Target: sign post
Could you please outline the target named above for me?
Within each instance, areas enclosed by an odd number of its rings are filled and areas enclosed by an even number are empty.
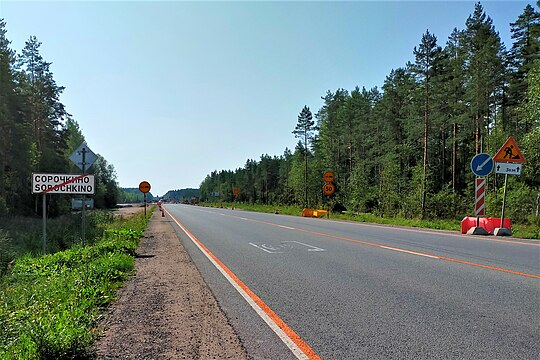
[[[500,227],[494,230],[494,235],[499,236],[511,236],[512,234],[511,229],[504,228],[504,219],[506,202],[507,186],[508,175],[520,175],[521,173],[522,165],[525,161],[520,149],[512,136],[510,136],[492,159],[497,163],[496,173],[504,173],[505,175],[503,198]]]
[[[475,184],[475,208],[476,226],[468,230],[468,233],[474,235],[488,235],[488,232],[484,228],[480,226],[480,216],[485,216],[485,203],[486,181],[486,177],[493,171],[494,163],[490,154],[485,153],[481,153],[474,156],[470,164],[471,169],[474,175],[476,175]]]
[[[47,239],[46,232],[46,193],[44,192],[42,196],[43,197],[42,204],[42,212],[43,224],[42,229],[43,233],[42,246],[42,251],[44,255],[46,252],[46,237]]]
[[[478,225],[478,217],[480,216],[484,216],[485,214],[485,201],[486,183],[486,179],[484,178],[477,177],[476,180],[475,193],[476,197],[475,204],[475,215],[477,218],[477,227]]]
[[[95,190],[95,180],[93,175],[48,174],[34,173],[32,176],[32,193],[37,194],[42,194],[43,198],[43,215],[43,231],[42,250],[44,254],[46,251],[46,197],[47,193],[56,194],[93,194]]]
[[[142,181],[139,185],[139,189],[144,195],[144,208],[145,218],[146,220],[147,212],[147,193],[150,191],[151,187],[150,183],[146,181]]]
[[[84,141],[74,152],[69,158],[72,162],[82,170],[83,176],[88,168],[90,168],[97,159],[97,155],[92,152]],[[82,208],[81,212],[82,216],[82,240],[83,246],[85,245],[86,231],[86,222],[85,215],[86,205],[85,201],[87,196],[83,195],[82,199]]]
[[[330,201],[329,197],[335,193],[335,185],[333,184],[335,177],[334,173],[331,171],[326,171],[323,175],[323,180],[325,183],[323,186],[322,191],[323,189],[323,194],[327,195],[328,199],[328,207],[327,216],[329,219],[330,209]]]

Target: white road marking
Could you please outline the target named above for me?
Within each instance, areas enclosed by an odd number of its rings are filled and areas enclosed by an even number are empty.
[[[264,244],[261,246],[258,245],[253,243],[248,243],[251,245],[255,247],[268,253],[281,253],[283,252],[273,251],[271,250],[276,250],[274,249],[270,250],[266,248]]]
[[[435,256],[422,253],[401,249],[391,247],[380,245],[379,246],[380,248],[407,253],[422,256],[430,258],[439,259],[441,258],[439,256]]]
[[[296,243],[304,246],[309,247],[308,251],[327,251],[324,249],[320,248],[310,245],[297,241],[284,241],[281,243]]]
[[[278,225],[280,224],[276,225],[281,228],[282,228],[290,230],[296,230],[296,228],[286,226],[282,225]]]

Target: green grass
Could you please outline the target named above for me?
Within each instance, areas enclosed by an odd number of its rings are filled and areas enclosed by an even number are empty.
[[[42,250],[42,219],[35,217],[24,217],[16,216],[14,217],[0,217],[0,279],[6,272],[9,264],[16,258],[28,253],[35,254],[41,254]],[[67,249],[82,242],[81,223],[81,218],[80,213],[74,213],[61,216],[57,218],[47,220],[47,253],[53,253]],[[89,243],[93,243],[96,239],[100,239],[103,235],[106,226],[112,222],[113,217],[110,211],[103,211],[95,210],[87,212],[86,223],[86,238]]]
[[[0,359],[89,359],[93,357],[91,346],[95,336],[95,327],[105,306],[115,297],[116,291],[133,269],[135,252],[139,239],[147,225],[147,220],[143,213],[127,219],[116,219],[106,224],[102,237],[93,244],[85,247],[76,245],[67,250],[40,256],[28,254],[17,259],[10,271],[2,280],[0,287]]]
[[[360,214],[343,214],[331,213],[329,218],[334,219],[354,221],[399,226],[405,226],[434,229],[456,231],[460,231],[461,225],[460,220],[444,219],[433,219],[427,220],[402,218],[398,217],[383,217],[368,213]],[[295,206],[264,205],[258,204],[252,204],[234,203],[236,209],[268,213],[277,213],[297,216],[301,216],[302,208]],[[540,239],[540,226],[537,224],[514,224],[512,228],[514,237],[533,239]],[[202,206],[223,207],[231,208],[232,203],[207,203]]]

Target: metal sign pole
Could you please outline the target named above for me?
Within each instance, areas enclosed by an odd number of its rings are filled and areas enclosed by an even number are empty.
[[[508,174],[505,174],[504,189],[503,196],[503,200],[501,216],[501,221],[500,228],[504,228],[504,217],[506,200],[507,184]]]
[[[82,197],[82,242],[83,246],[85,246],[86,240],[86,220],[85,215],[86,201],[86,197],[84,194]],[[82,172],[84,176],[86,169],[86,148],[82,148]]]
[[[144,193],[144,208],[145,220],[147,216],[147,195],[148,194]]]
[[[42,230],[43,234],[42,245],[42,251],[44,255],[46,252],[46,206],[46,193],[43,193],[42,209],[43,225]]]

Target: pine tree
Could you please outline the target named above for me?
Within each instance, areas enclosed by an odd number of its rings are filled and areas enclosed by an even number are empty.
[[[27,122],[20,115],[23,111],[23,103],[17,78],[18,74],[15,68],[16,53],[9,47],[10,43],[6,36],[6,22],[0,18],[0,213],[14,210],[17,203],[17,212],[25,213],[27,209],[26,200],[30,197],[27,185],[30,179],[31,169],[29,128]]]
[[[431,87],[434,77],[436,76],[437,64],[440,60],[441,51],[441,47],[437,46],[437,39],[435,35],[430,34],[428,30],[423,36],[420,44],[418,48],[414,47],[414,53],[416,61],[413,71],[418,75],[423,88],[424,98],[424,128],[423,151],[423,169],[422,192],[422,205],[421,203],[422,214],[425,215],[426,201],[426,192],[427,194],[426,184],[428,168],[428,141],[430,126],[430,115],[431,117],[430,101],[433,96]]]
[[[511,108],[511,116],[515,118],[516,130],[526,132],[531,128],[531,124],[525,119],[522,128],[519,124],[522,119],[519,115],[518,107],[527,101],[526,95],[528,90],[529,82],[527,76],[535,61],[540,59],[540,14],[529,3],[515,22],[511,23],[511,31],[514,42],[508,56],[510,71],[510,76],[508,94],[508,104]]]
[[[65,88],[57,85],[50,70],[51,63],[44,61],[39,52],[41,44],[33,35],[26,43],[21,55],[18,59],[18,65],[22,71],[22,89],[26,102],[26,115],[32,125],[32,135],[38,157],[38,169],[46,169],[50,171],[60,171],[67,167],[66,160],[63,155],[66,147],[63,121],[68,114],[58,98]]]
[[[301,138],[299,143],[302,147],[304,152],[304,160],[305,164],[304,171],[304,185],[305,193],[304,206],[308,207],[307,206],[308,202],[308,161],[309,145],[312,140],[314,131],[314,123],[312,114],[308,106],[306,104],[298,116],[298,120],[297,124],[293,133],[296,138]]]
[[[454,195],[458,189],[463,187],[463,183],[461,180],[461,170],[459,153],[464,141],[460,139],[462,130],[465,126],[466,119],[465,115],[466,111],[464,103],[466,78],[465,73],[465,51],[462,45],[461,38],[464,34],[455,27],[448,39],[445,47],[443,51],[444,55],[443,60],[445,63],[444,67],[445,69],[444,80],[441,85],[444,96],[447,100],[447,106],[445,111],[452,127],[451,144],[452,142],[451,161],[451,187]]]
[[[502,87],[504,70],[502,58],[504,48],[497,33],[494,28],[492,19],[486,15],[481,4],[476,3],[473,15],[469,16],[466,22],[466,27],[461,38],[462,46],[466,50],[465,57],[465,70],[467,75],[466,92],[466,98],[470,103],[471,111],[470,115],[473,120],[473,129],[476,154],[480,152],[489,128],[493,125],[497,103],[497,96]]]

